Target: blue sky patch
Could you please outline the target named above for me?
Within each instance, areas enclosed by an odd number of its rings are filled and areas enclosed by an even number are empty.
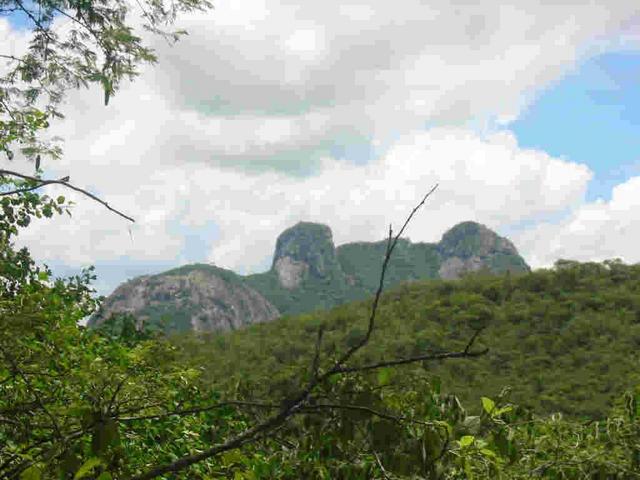
[[[514,131],[521,147],[544,150],[551,155],[588,165],[595,173],[587,193],[587,201],[593,201],[599,197],[610,200],[612,187],[640,173],[640,53],[619,52],[599,55],[586,61],[573,73],[563,78],[541,93],[528,110],[509,126]]]

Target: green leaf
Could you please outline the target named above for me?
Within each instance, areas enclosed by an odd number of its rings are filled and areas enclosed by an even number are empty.
[[[63,204],[65,201],[65,197],[61,195],[57,197],[57,203],[59,204]]]
[[[445,429],[447,433],[449,435],[453,434],[453,429],[452,425],[445,421],[437,420],[433,421],[434,425],[439,426]]]
[[[100,459],[96,457],[91,457],[81,466],[74,476],[74,480],[85,478],[91,471],[102,463]]]
[[[497,458],[496,454],[492,450],[485,448],[480,449],[480,451],[482,454],[488,457],[495,458]]]
[[[392,375],[392,371],[391,368],[383,368],[378,371],[377,377],[378,385],[381,386],[386,385],[388,384],[390,380]]]
[[[495,411],[494,416],[498,416],[509,412],[513,410],[513,407],[511,406],[505,406]]]
[[[34,465],[24,470],[20,476],[20,480],[40,480],[42,477],[42,470],[36,465]]]
[[[495,408],[495,402],[489,398],[485,397],[481,397],[481,400],[483,408],[487,414],[491,415]]]
[[[246,457],[241,453],[237,450],[232,450],[222,455],[222,465],[229,466],[242,463]]]
[[[103,472],[98,476],[96,480],[112,480],[112,475],[108,472]]]
[[[458,440],[459,446],[462,448],[467,447],[474,443],[475,439],[475,437],[471,435],[465,435]]]

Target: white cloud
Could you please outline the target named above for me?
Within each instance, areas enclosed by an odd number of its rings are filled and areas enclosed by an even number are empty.
[[[541,223],[526,231],[514,236],[514,240],[534,268],[549,268],[559,258],[583,261],[600,261],[613,258],[619,258],[628,263],[640,263],[640,253],[637,247],[637,239],[640,235],[640,177],[633,177],[613,188],[611,200],[607,202],[600,199],[594,202],[581,205],[573,211],[562,221],[555,224]]]
[[[253,174],[191,163],[183,167],[165,166],[150,172],[145,184],[126,193],[106,196],[108,201],[126,211],[128,205],[135,206],[137,222],[132,228],[132,242],[123,223],[97,205],[80,202],[75,220],[41,227],[54,232],[38,249],[70,264],[80,258],[104,261],[116,255],[158,261],[178,257],[183,247],[182,240],[170,232],[173,222],[195,228],[213,220],[220,230],[220,236],[213,241],[209,259],[219,265],[239,271],[253,271],[271,256],[278,233],[300,220],[322,222],[331,226],[337,244],[360,240],[375,241],[384,237],[388,223],[398,226],[420,197],[437,182],[441,185],[423,212],[414,221],[407,232],[413,241],[437,241],[444,231],[459,221],[476,220],[496,229],[532,217],[548,214],[581,201],[592,174],[585,166],[552,158],[543,152],[519,149],[511,133],[501,132],[485,138],[463,129],[440,128],[425,132],[415,132],[401,137],[386,155],[366,165],[352,165],[327,157],[323,159],[320,174],[299,179],[273,171]],[[57,239],[72,228],[72,248]],[[29,235],[40,236],[44,230],[32,230]]]
[[[252,18],[253,2],[246,2],[247,24],[255,28],[239,31],[239,19],[233,14],[229,20],[228,5],[223,4],[209,16],[196,15],[185,22],[192,34],[171,50],[158,43],[164,64],[157,69],[157,87],[177,111],[197,109],[216,120],[210,123],[208,149],[216,152],[216,160],[244,155],[246,164],[267,154],[271,166],[278,168],[279,154],[297,148],[303,156],[312,148],[323,150],[340,132],[356,130],[371,140],[431,122],[464,122],[479,115],[513,119],[525,105],[522,97],[572,68],[586,42],[618,27],[637,8],[628,3],[547,5],[529,2],[525,8],[486,2],[480,6],[460,6],[447,2],[426,6],[423,2],[404,2],[402,7],[381,3],[342,5],[336,2],[294,4],[270,2],[268,12]],[[296,134],[267,149],[252,136],[254,125],[277,121],[284,111],[290,124],[297,125]],[[241,153],[228,148],[228,144],[248,145]],[[310,115],[322,118],[321,122],[310,122]],[[205,134],[208,122],[202,121],[201,133]],[[257,3],[255,9],[262,13],[263,3]]]
[[[72,265],[128,258],[138,261],[159,262],[181,258],[185,244],[179,225],[199,227],[214,221],[221,233],[211,244],[210,261],[241,271],[254,271],[272,254],[276,235],[300,219],[329,223],[337,243],[383,238],[389,221],[397,226],[423,193],[438,181],[441,186],[408,232],[413,241],[437,241],[445,229],[462,220],[478,220],[497,230],[528,219],[535,225],[515,239],[528,262],[541,264],[574,246],[585,234],[538,222],[562,212],[575,210],[575,225],[609,225],[633,217],[626,211],[633,195],[621,188],[608,205],[583,205],[585,189],[592,175],[587,167],[537,151],[520,149],[509,131],[479,133],[461,128],[464,123],[494,118],[504,125],[519,115],[536,92],[572,69],[589,46],[610,37],[640,10],[634,2],[521,2],[518,6],[495,2],[402,2],[300,2],[247,0],[243,2],[220,2],[212,13],[185,16],[179,24],[191,33],[172,48],[155,39],[160,62],[131,84],[123,87],[105,109],[98,90],[72,92],[64,111],[68,119],[53,126],[52,133],[66,137],[65,159],[45,166],[52,176],[70,174],[74,182],[102,195],[110,204],[137,218],[130,237],[127,224],[95,203],[78,196],[74,218],[38,223],[23,236],[39,257]],[[331,147],[349,142],[376,145],[380,157],[364,165],[331,158]],[[601,252],[613,251],[626,240],[592,240]],[[0,39],[18,37],[0,20]],[[425,124],[441,126],[424,132]]]

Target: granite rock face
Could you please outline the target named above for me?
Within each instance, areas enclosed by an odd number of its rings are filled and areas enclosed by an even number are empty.
[[[309,265],[302,261],[297,261],[288,256],[284,256],[275,260],[273,267],[277,273],[280,284],[285,288],[289,289],[293,289],[298,287],[307,275],[309,270]]]
[[[443,236],[438,245],[438,249],[443,257],[451,257],[468,258],[474,256],[482,258],[498,253],[504,253],[518,255],[516,248],[508,239],[499,236],[494,232],[485,226],[478,223],[469,221],[460,223],[448,230]]]
[[[182,268],[159,275],[139,277],[120,286],[106,300],[97,315],[90,320],[90,325],[98,326],[115,313],[130,313],[137,319],[137,328],[142,329],[150,322],[157,326],[167,320],[171,330],[217,331],[234,330],[248,325],[272,320],[280,316],[280,312],[259,293],[243,283],[240,277],[231,272],[208,265],[196,265],[189,269]]]
[[[272,269],[276,271],[283,285],[299,285],[307,274],[317,278],[326,278],[340,273],[340,265],[337,258],[331,230],[327,225],[307,222],[300,222],[282,233],[277,239]]]
[[[517,271],[530,271],[529,267],[520,256],[512,242],[505,238],[499,236],[484,225],[474,222],[463,222],[456,225],[445,233],[437,246],[438,251],[442,259],[438,272],[441,279],[455,279],[460,277],[463,273],[477,271],[485,267],[496,274],[506,270]]]
[[[209,265],[189,265],[157,275],[139,277],[120,286],[106,300],[101,311],[90,320],[90,325],[100,325],[115,313],[132,313],[136,318],[138,328],[168,323],[168,329],[206,331],[229,330],[275,319],[281,315],[295,314],[329,308],[349,301],[363,299],[376,292],[387,242],[358,242],[335,246],[330,228],[323,224],[300,222],[281,233],[277,239],[272,265],[267,272],[245,276]],[[475,222],[462,222],[449,229],[438,243],[411,242],[401,238],[387,269],[385,289],[406,281],[426,279],[457,279],[465,273],[484,269],[497,274],[507,271],[522,273],[531,271],[513,244],[483,225]]]
[[[479,256],[473,256],[462,260],[460,257],[451,257],[443,261],[438,271],[440,278],[449,280],[458,278],[463,274],[467,272],[479,271],[484,265]]]

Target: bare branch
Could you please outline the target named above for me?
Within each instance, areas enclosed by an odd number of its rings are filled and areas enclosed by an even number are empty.
[[[319,362],[320,354],[322,339],[324,331],[324,325],[320,325],[318,331],[316,343],[315,348],[315,353],[314,358],[312,364],[311,378],[316,380],[318,376]]]
[[[342,356],[335,364],[333,369],[338,369],[346,362],[359,350],[368,342],[375,326],[375,319],[378,305],[383,289],[385,275],[393,251],[400,237],[415,214],[424,204],[429,196],[434,192],[438,185],[437,183],[422,199],[420,203],[412,210],[399,232],[392,240],[392,229],[390,224],[386,253],[384,258],[378,287],[373,301],[371,313],[369,318],[367,332],[365,336]]]
[[[329,370],[323,374],[311,379],[306,388],[284,402],[279,413],[273,416],[222,444],[216,445],[206,450],[190,455],[185,456],[173,462],[155,467],[140,475],[133,477],[132,480],[149,480],[165,474],[178,472],[196,463],[224,452],[238,448],[245,444],[249,443],[281,426],[287,419],[301,410],[315,387],[333,375],[359,350],[368,342],[375,325],[375,318],[379,301],[383,290],[385,273],[393,251],[400,237],[419,208],[423,206],[429,196],[434,192],[438,185],[436,184],[422,199],[420,203],[413,209],[398,233],[392,240],[392,230],[390,226],[386,252],[382,267],[379,285],[375,295],[369,320],[367,333],[364,338],[340,357]]]
[[[390,480],[390,478],[387,473],[381,461],[377,452],[375,451],[373,451],[376,461],[383,475],[383,478],[386,480]]]
[[[424,361],[429,361],[456,358],[472,358],[482,356],[489,352],[488,348],[477,351],[470,351],[478,335],[483,329],[479,329],[473,335],[465,347],[464,351],[454,352],[450,352],[431,354],[427,354],[398,359],[388,361],[384,361],[362,366],[346,367],[342,367],[336,370],[334,374],[367,371],[385,367],[402,365]]]
[[[45,180],[35,177],[8,170],[0,170],[0,175],[8,175],[31,181],[39,182],[37,185],[0,193],[0,197],[20,193],[36,190],[47,185],[57,184],[62,185],[68,188],[81,193],[87,196],[97,202],[103,205],[109,210],[126,219],[132,222],[135,222],[135,220],[116,209],[112,207],[106,202],[89,192],[81,188],[68,183],[69,177],[64,177],[57,180]]]
[[[470,350],[479,334],[484,330],[483,326],[475,331],[473,335],[467,344],[464,350],[464,353],[470,353]],[[485,353],[489,352],[487,348],[484,352]]]
[[[434,424],[432,423],[400,416],[393,415],[389,413],[382,412],[371,408],[359,405],[343,404],[329,404],[323,403],[321,404],[316,404],[304,406],[299,410],[303,413],[321,409],[340,410],[346,410],[357,411],[370,414],[370,415],[398,423],[404,423],[402,422],[418,424],[424,426],[434,426]]]
[[[483,350],[474,352],[450,352],[438,354],[428,354],[399,359],[361,366],[347,367],[342,367],[335,371],[336,374],[353,372],[359,372],[392,366],[402,365],[424,361],[428,361],[457,358],[472,358],[481,356],[486,354],[490,350],[487,348]]]

